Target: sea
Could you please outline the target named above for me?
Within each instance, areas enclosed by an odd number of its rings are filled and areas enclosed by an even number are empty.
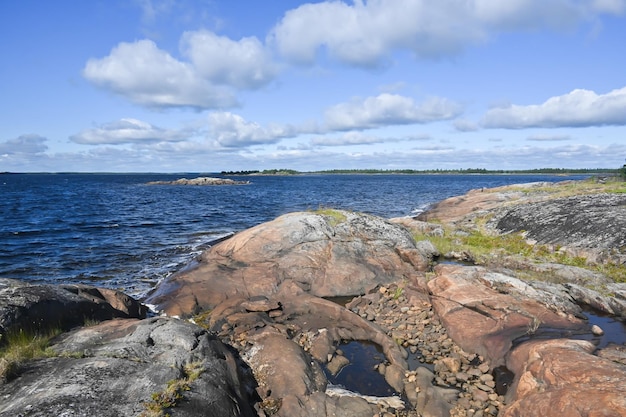
[[[246,185],[199,186],[169,185],[146,185],[152,181],[165,181],[202,176],[221,177],[217,174],[109,174],[60,173],[56,174],[0,174],[0,278],[11,278],[37,283],[82,283],[117,289],[141,299],[164,278],[182,269],[213,244],[223,238],[290,212],[329,208],[353,210],[388,218],[415,215],[442,199],[463,194],[472,189],[487,188],[511,184],[543,181],[554,182],[588,178],[583,175],[562,176],[550,175],[408,175],[308,174],[288,176],[228,176],[233,179],[251,181]]]

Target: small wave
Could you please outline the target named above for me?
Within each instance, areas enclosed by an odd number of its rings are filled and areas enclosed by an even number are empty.
[[[412,216],[416,216],[430,209],[433,205],[433,203],[425,203],[412,210],[411,213]]]

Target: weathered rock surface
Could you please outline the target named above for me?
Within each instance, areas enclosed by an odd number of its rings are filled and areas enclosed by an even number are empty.
[[[565,416],[572,417],[595,416],[626,416],[626,367],[590,354],[594,349],[593,345],[587,341],[558,339],[556,340],[527,342],[512,351],[507,361],[508,367],[518,376],[510,392],[512,402],[500,416],[505,417],[540,416],[550,417]]]
[[[626,251],[626,195],[618,194],[598,194],[567,197],[538,202],[531,202],[512,206],[492,221],[494,227],[503,233],[525,231],[527,237],[543,244],[555,244],[584,250],[590,248],[601,251],[624,248]]]
[[[505,289],[501,281],[489,281],[489,270],[479,267],[468,267],[448,265],[438,265],[436,269],[436,277],[427,283],[432,296],[433,306],[452,339],[460,345],[464,350],[478,353],[488,359],[492,367],[503,365],[505,356],[511,348],[515,340],[544,332],[550,332],[557,336],[562,333],[571,335],[591,332],[588,324],[570,314],[561,313],[538,301],[527,297],[520,297],[521,292],[513,286],[509,286],[510,290]],[[514,282],[512,277],[508,282]]]
[[[148,182],[147,185],[185,185],[200,186],[223,185],[246,185],[251,183],[248,181],[240,181],[229,179],[220,178],[204,177],[200,177],[192,179],[183,178],[171,181],[158,181]]]
[[[500,233],[517,232],[523,231],[528,239],[538,243],[554,245],[572,256],[582,256],[595,263],[611,262],[621,264],[626,262],[626,194],[610,194],[598,192],[593,194],[568,196],[563,197],[544,192],[533,192],[532,189],[556,189],[572,182],[553,183],[537,183],[519,184],[484,190],[473,190],[462,196],[457,196],[441,201],[425,212],[417,216],[417,220],[426,221],[438,220],[451,225],[472,227],[473,220],[480,217],[489,218],[486,226]]]
[[[100,321],[116,318],[142,318],[146,316],[147,309],[141,303],[122,293],[114,290],[83,285],[61,285],[31,284],[21,281],[6,279],[0,279],[0,340],[3,335],[12,330],[37,331],[53,327],[57,328],[66,329],[82,324],[86,321]]]
[[[406,229],[376,217],[352,212],[336,211],[331,215],[308,212],[292,213],[244,231],[225,241],[214,246],[204,253],[200,265],[192,270],[169,278],[147,301],[170,315],[187,316],[199,311],[213,308],[227,298],[237,296],[248,298],[261,295],[270,296],[276,293],[284,282],[295,283],[306,292],[321,297],[365,294],[366,290],[377,285],[411,277],[428,268],[436,250],[428,241],[418,247]]]
[[[144,320],[120,319],[107,321],[95,326],[83,328],[64,334],[52,346],[56,356],[31,362],[19,377],[0,386],[0,416],[42,416],[63,415],[86,416],[137,416],[146,411],[146,404],[152,401],[152,395],[164,392],[170,382],[187,378],[189,390],[181,392],[184,397],[175,406],[175,416],[188,416],[209,415],[218,417],[255,416],[247,387],[247,381],[242,377],[236,356],[218,340],[196,325],[171,318],[153,318]],[[186,368],[191,364],[200,374],[196,377],[190,377]]]

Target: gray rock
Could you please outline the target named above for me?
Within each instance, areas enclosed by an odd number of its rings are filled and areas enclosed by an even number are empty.
[[[582,195],[514,205],[501,210],[499,214],[494,217],[492,224],[503,233],[525,231],[528,238],[543,244],[553,244],[581,249],[585,252],[594,251],[609,251],[626,246],[626,195],[620,194],[595,194],[593,195]]]
[[[77,325],[81,325],[86,321],[100,321],[115,318],[141,318],[145,317],[147,310],[141,303],[118,291],[83,285],[64,285],[60,286],[43,284],[32,284],[22,281],[7,279],[0,279],[0,337],[10,331],[40,331],[50,328],[59,328],[66,330]]]
[[[201,328],[190,323],[170,318],[155,318],[143,320],[111,320],[92,327],[81,328],[65,334],[52,346],[56,356],[30,363],[19,377],[0,386],[0,416],[59,416],[63,415],[84,416],[136,416],[146,410],[144,404],[152,401],[152,395],[165,391],[169,382],[186,378],[185,365],[194,364],[201,372],[198,377],[189,379],[189,390],[180,393],[185,397],[172,408],[177,416],[255,416],[244,380],[238,370],[237,359],[225,345]]]

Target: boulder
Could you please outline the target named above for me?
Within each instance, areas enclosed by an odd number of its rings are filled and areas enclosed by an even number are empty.
[[[250,382],[242,374],[237,355],[221,342],[201,328],[190,323],[170,318],[153,318],[144,320],[117,319],[66,333],[53,343],[51,357],[31,362],[17,378],[0,385],[0,416],[26,415],[31,416],[69,415],[94,416],[136,416],[148,410],[148,405],[161,398],[162,412],[174,411],[176,416],[212,415],[218,417],[257,416],[252,407]],[[181,382],[178,399],[176,395],[166,396],[168,388],[177,382]],[[173,401],[170,408],[165,400]]]
[[[63,285],[33,284],[22,281],[7,279],[0,279],[0,337],[10,331],[22,331],[31,332],[40,331],[50,328],[58,328],[62,330],[66,330],[78,325],[82,325],[86,321],[100,321],[116,318],[145,318],[147,311],[146,307],[132,298],[118,291],[84,285]]]
[[[595,346],[586,341],[578,340],[557,339],[545,341],[533,341],[525,343],[513,350],[507,359],[507,365],[516,375],[514,383],[508,394],[509,404],[499,416],[504,417],[541,416],[545,417],[622,416],[626,415],[626,368],[609,360],[592,355]]]
[[[295,283],[304,291],[320,297],[342,296],[364,294],[366,290],[381,284],[412,277],[428,268],[435,252],[433,245],[417,246],[407,229],[374,216],[339,210],[335,211],[291,213],[239,233],[233,237],[212,247],[203,254],[201,262],[196,268],[170,277],[149,296],[147,302],[155,305],[169,315],[188,316],[203,310],[212,309],[227,298],[241,296],[247,299],[258,296],[270,296],[278,292],[281,285],[286,282]]]
[[[504,364],[505,355],[510,350],[514,343],[529,337],[547,334],[553,336],[557,335],[590,334],[590,329],[588,323],[571,315],[553,310],[550,306],[516,292],[516,295],[507,293],[489,281],[490,273],[486,268],[449,265],[438,265],[435,270],[436,274],[435,278],[428,282],[428,288],[432,296],[433,308],[446,328],[450,337],[467,352],[475,352],[485,357],[493,368]],[[525,286],[521,281],[518,285]]]

